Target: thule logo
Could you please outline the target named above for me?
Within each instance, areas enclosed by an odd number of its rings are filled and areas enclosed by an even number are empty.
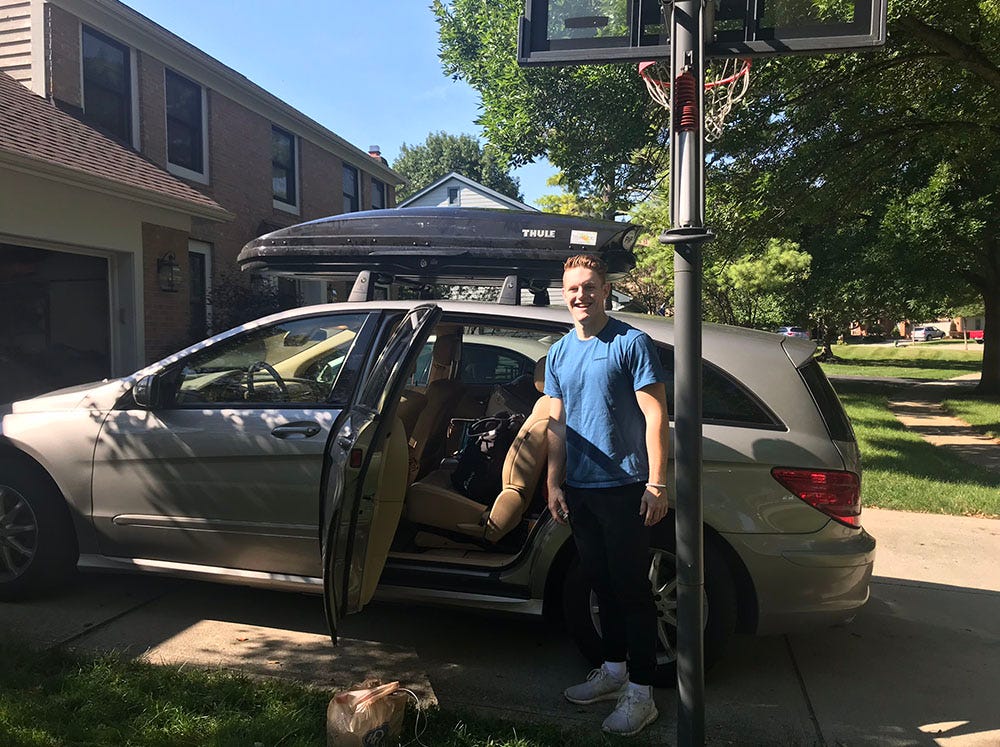
[[[556,231],[553,229],[522,229],[522,237],[527,238],[535,238],[552,239],[556,238]]]

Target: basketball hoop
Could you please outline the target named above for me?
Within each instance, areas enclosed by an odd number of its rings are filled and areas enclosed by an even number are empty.
[[[706,71],[706,82],[704,86],[704,128],[706,141],[711,142],[718,140],[722,135],[725,119],[736,104],[744,98],[749,88],[751,59],[726,58],[712,61],[714,69]],[[652,99],[670,114],[672,106],[672,86],[669,61],[648,61],[639,63],[638,70]],[[686,70],[678,76],[678,97],[686,94],[687,82],[693,77]],[[674,112],[676,123],[683,122],[688,124],[690,112]]]

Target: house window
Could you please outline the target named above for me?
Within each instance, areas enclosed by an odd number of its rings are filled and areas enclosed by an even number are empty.
[[[98,128],[126,142],[131,144],[132,112],[130,53],[127,47],[92,29],[83,26],[82,37],[83,77],[83,97],[85,117]]]
[[[351,166],[345,164],[343,168],[343,212],[353,212],[360,210],[359,189],[358,170]]]
[[[167,129],[167,154],[169,163],[198,174],[204,174],[203,99],[201,86],[170,70],[166,70],[165,80]]]
[[[452,187],[448,189],[448,205],[459,205],[459,188]]]
[[[385,192],[385,185],[383,182],[372,179],[372,209],[383,209],[386,207]]]
[[[274,200],[285,205],[296,206],[297,202],[296,144],[295,136],[277,127],[272,127],[272,174],[273,196]]]

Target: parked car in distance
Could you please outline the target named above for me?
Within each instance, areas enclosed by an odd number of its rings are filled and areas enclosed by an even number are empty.
[[[968,338],[974,340],[978,344],[984,344],[984,330],[969,330],[967,332]]]
[[[809,333],[804,328],[796,326],[783,326],[778,328],[777,332],[788,337],[810,340]]]
[[[549,345],[574,328],[566,308],[422,300],[363,300],[293,309],[215,335],[126,377],[66,389],[0,407],[0,600],[34,593],[68,578],[76,568],[151,573],[322,594],[333,639],[341,616],[358,611],[375,596],[396,602],[462,606],[560,618],[587,657],[600,659],[600,632],[596,600],[580,567],[570,529],[551,520],[544,495],[548,402],[536,387]],[[703,330],[703,448],[705,656],[708,663],[718,658],[735,632],[771,634],[848,620],[868,599],[876,542],[860,524],[860,451],[850,423],[809,342],[753,330],[706,324]],[[505,457],[500,493],[465,495],[453,484],[448,433],[458,420],[495,416],[528,396],[523,423]],[[650,571],[658,612],[658,682],[676,678],[676,557],[673,512],[653,529]],[[471,236],[482,236],[484,221],[495,220],[514,246],[528,235],[557,244],[563,216],[447,209],[434,219],[466,222]],[[329,229],[321,221],[273,233],[274,257],[313,277],[331,262],[314,247],[332,245],[314,234]],[[417,210],[405,209],[399,220],[415,222],[397,271],[408,271],[414,241],[422,241],[419,259],[472,261],[482,245],[447,231],[447,251],[435,256],[435,223]],[[615,313],[651,336],[668,377],[668,407],[673,417],[674,327],[672,319]],[[302,239],[322,265],[280,252]],[[603,246],[589,223],[580,220],[581,240],[593,250]],[[353,242],[352,218],[337,217]],[[604,231],[626,231],[627,224],[606,224]]]
[[[911,336],[914,341],[929,341],[937,339],[943,339],[947,336],[944,331],[936,327],[930,326],[925,326],[921,327],[918,327],[913,330]]]

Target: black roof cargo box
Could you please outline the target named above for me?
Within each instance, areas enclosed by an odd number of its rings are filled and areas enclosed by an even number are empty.
[[[361,272],[367,270],[407,282],[480,285],[501,285],[511,274],[530,281],[559,281],[565,259],[579,253],[599,254],[609,266],[609,279],[617,279],[633,267],[636,262],[631,250],[640,229],[635,224],[595,220],[540,212],[457,208],[399,208],[342,214],[277,230],[249,242],[239,253],[238,262],[243,269],[279,275],[331,279],[353,279]]]

